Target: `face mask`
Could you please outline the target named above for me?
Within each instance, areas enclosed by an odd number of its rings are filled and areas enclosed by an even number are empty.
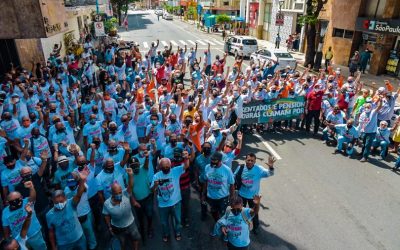
[[[14,169],[15,167],[15,163],[11,164],[5,166],[9,169]]]
[[[171,110],[175,110],[177,106],[177,104],[173,103],[174,104],[170,104],[170,108]]]
[[[66,200],[65,202],[59,203],[54,204],[54,207],[58,210],[63,210],[65,207],[67,203]]]
[[[139,151],[139,153],[140,157],[144,157],[144,153],[146,152],[143,151]]]
[[[114,169],[114,167],[105,167],[104,170],[105,173],[113,173]]]
[[[276,90],[271,90],[271,93],[276,93]]]
[[[188,110],[191,111],[193,110],[193,107],[192,106],[188,106]]]
[[[240,94],[236,91],[235,92],[234,90],[233,95],[236,99],[239,95]]]
[[[175,124],[176,123],[176,119],[170,119],[171,124]]]
[[[118,202],[122,201],[122,194],[116,194],[118,195],[113,195],[113,199],[116,201],[120,201]]]
[[[163,95],[165,96],[169,93],[167,91],[163,91]]]
[[[32,174],[30,173],[31,174],[27,174],[23,176],[20,177],[22,178],[21,182],[24,183],[32,180]]]
[[[98,111],[99,110],[95,109],[91,111],[95,114],[99,113],[98,112]]]
[[[156,120],[151,120],[151,124],[154,126],[156,126],[158,123],[158,121]]]
[[[168,174],[170,171],[170,169],[162,169],[162,171],[164,174]]]
[[[202,150],[205,156],[207,156],[211,154],[211,148],[207,147],[206,148],[202,148],[204,149]]]
[[[39,134],[33,134],[32,137],[36,139],[39,138]]]
[[[217,168],[218,166],[218,162],[210,162],[210,166],[213,168]]]
[[[20,198],[13,200],[9,202],[10,210],[16,210],[22,207],[23,203],[23,200]]]
[[[350,129],[352,128],[352,125],[347,125],[347,128]]]
[[[118,150],[118,148],[116,147],[110,147],[108,150],[108,152],[113,153],[117,152]]]
[[[371,112],[371,109],[369,108],[365,108],[365,112],[367,113]]]
[[[61,163],[63,164],[59,164],[59,167],[63,170],[64,170],[68,169],[69,165],[68,163]]]
[[[212,132],[214,136],[219,136],[220,132],[219,130],[215,131]]]
[[[190,120],[185,120],[185,124],[187,127],[191,125],[192,121]]]
[[[90,124],[94,125],[96,123],[96,119],[90,119]]]
[[[173,141],[170,141],[171,146],[174,147],[177,145],[177,141],[175,140],[171,140]]]
[[[199,70],[199,67],[197,67],[193,68],[197,71]]]
[[[33,156],[26,156],[25,159],[26,157],[26,161],[30,161],[32,157]]]
[[[57,129],[57,133],[63,133],[67,130],[64,128],[59,128],[61,129]]]
[[[118,103],[118,108],[121,108],[119,109],[123,108],[123,103]]]
[[[233,209],[231,209],[232,214],[236,216],[240,214],[242,210],[243,209],[237,208]]]

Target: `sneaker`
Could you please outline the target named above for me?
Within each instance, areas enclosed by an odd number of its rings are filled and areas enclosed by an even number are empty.
[[[333,153],[333,154],[337,154],[341,153],[341,150],[336,149]]]
[[[364,157],[359,161],[362,162],[364,162],[362,163],[369,161]]]

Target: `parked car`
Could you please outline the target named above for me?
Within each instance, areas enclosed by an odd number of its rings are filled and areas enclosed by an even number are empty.
[[[280,70],[284,69],[289,65],[292,69],[296,68],[297,64],[296,60],[290,53],[285,50],[279,50],[263,48],[251,54],[250,59],[256,61],[260,60],[262,62],[266,60],[269,61],[274,60],[272,61],[277,61],[279,64],[276,69],[276,70]]]
[[[163,15],[163,10],[161,9],[156,9],[155,12],[156,15]]]
[[[166,20],[173,20],[173,17],[170,13],[166,12],[163,14],[163,18]]]
[[[252,53],[256,52],[258,48],[257,39],[254,38],[249,36],[228,36],[225,41],[224,49],[229,53],[227,54],[234,54],[235,56],[242,55],[245,57],[250,57]]]

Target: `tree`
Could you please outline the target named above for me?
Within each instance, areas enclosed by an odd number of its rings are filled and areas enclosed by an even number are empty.
[[[129,3],[135,2],[137,0],[111,0],[113,7],[116,11],[118,18],[118,22],[119,26],[121,26],[122,18],[122,11],[124,11],[124,15],[126,16],[127,15],[128,7]]]
[[[316,25],[318,22],[318,18],[319,14],[322,9],[324,4],[328,3],[328,0],[307,0],[306,5],[306,14],[300,18],[300,23],[304,24],[306,28],[305,28],[307,40],[306,46],[306,50],[305,61],[304,66],[308,66],[310,63],[313,68],[314,64],[314,59],[316,52],[316,36],[317,32]]]
[[[225,23],[227,23],[231,21],[231,18],[225,14],[220,14],[222,15],[217,15],[216,20],[216,22],[220,24]]]

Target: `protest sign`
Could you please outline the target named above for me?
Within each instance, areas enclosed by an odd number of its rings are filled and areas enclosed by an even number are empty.
[[[243,124],[266,123],[272,119],[274,121],[278,121],[299,118],[304,112],[304,108],[305,104],[304,97],[298,97],[294,98],[290,98],[280,99],[273,101],[254,101],[243,105],[243,115],[241,121],[242,125]]]

